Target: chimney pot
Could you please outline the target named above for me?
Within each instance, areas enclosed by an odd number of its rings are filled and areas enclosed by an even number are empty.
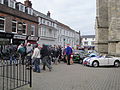
[[[48,11],[47,16],[50,17],[50,11]]]
[[[25,1],[24,2],[25,6],[32,8],[32,4],[31,1],[27,0]]]

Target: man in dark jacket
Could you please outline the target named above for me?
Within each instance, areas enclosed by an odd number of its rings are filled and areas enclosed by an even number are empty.
[[[50,72],[52,68],[49,62],[49,59],[50,51],[49,51],[47,46],[45,45],[43,45],[42,49],[41,47],[41,51],[40,54],[41,52],[41,57],[43,64],[43,70],[45,70],[45,66],[47,66],[49,69]]]
[[[72,52],[72,48],[69,46],[68,45],[66,49],[67,61],[68,59],[67,64],[70,65],[70,59]]]

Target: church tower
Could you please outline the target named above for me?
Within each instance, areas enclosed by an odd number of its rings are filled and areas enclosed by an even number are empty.
[[[100,53],[108,53],[108,0],[96,0],[96,8],[97,6],[96,12],[97,10],[96,15],[96,27],[95,25],[96,29],[96,43],[95,41],[96,46],[96,50]]]

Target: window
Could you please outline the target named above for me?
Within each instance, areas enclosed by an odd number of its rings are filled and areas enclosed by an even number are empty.
[[[15,1],[13,0],[9,0],[9,7],[14,8],[15,8]]]
[[[94,45],[94,42],[92,40],[91,45]]]
[[[31,25],[31,35],[35,35],[35,26],[33,25]]]
[[[16,20],[13,20],[12,23],[12,32],[17,32],[17,24]]]
[[[39,17],[39,24],[41,24],[42,18]]]
[[[88,42],[84,42],[84,45],[88,45]]]
[[[48,27],[49,26],[49,22],[47,22]]]
[[[27,24],[23,23],[23,34],[26,34],[26,25]]]
[[[29,8],[27,8],[28,10],[28,14],[33,15],[33,9]]]
[[[8,6],[8,0],[4,0],[4,4]]]
[[[87,38],[84,39],[87,40]]]
[[[94,40],[94,38],[91,39]]]
[[[0,31],[4,31],[5,27],[5,18],[4,17],[0,17]]]
[[[3,0],[0,0],[0,3],[3,4]]]
[[[19,10],[23,12],[25,12],[25,6],[21,4],[19,4]]]
[[[46,27],[44,27],[43,34],[45,37],[46,35],[46,29],[47,31]]]
[[[43,24],[45,24],[45,20],[43,18],[42,20]]]

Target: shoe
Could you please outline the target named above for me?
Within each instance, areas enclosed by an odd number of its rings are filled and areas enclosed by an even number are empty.
[[[33,72],[36,72],[35,68],[34,70],[33,68]]]
[[[38,73],[40,73],[40,71],[35,71]]]
[[[46,69],[45,68],[41,69],[45,71]]]

